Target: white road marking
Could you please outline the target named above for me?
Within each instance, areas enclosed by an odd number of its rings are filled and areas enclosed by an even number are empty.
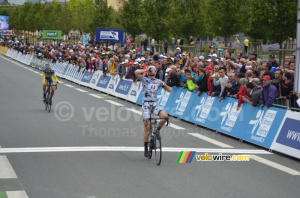
[[[105,100],[105,101],[117,106],[125,106],[117,102],[110,100]]]
[[[235,148],[231,146],[224,143],[208,137],[200,134],[198,133],[188,133],[188,134],[203,140],[213,144],[219,146],[223,148]]]
[[[59,80],[59,84],[64,84],[64,82],[60,81]]]
[[[74,86],[73,85],[65,84],[64,83],[65,86],[73,88]]]
[[[39,74],[39,72],[35,71],[33,71],[34,73]]]
[[[7,197],[10,198],[28,198],[28,196],[25,191],[6,191]]]
[[[133,108],[125,108],[128,110],[137,114],[142,115],[142,112]]]
[[[179,130],[186,130],[186,129],[172,123],[171,124],[170,122],[169,127]],[[125,108],[130,111],[131,111],[140,115],[142,115],[142,112],[133,108]]]
[[[290,168],[274,162],[263,158],[256,155],[250,155],[250,160],[254,160],[264,164],[266,165],[274,168],[287,173],[293,175],[300,175],[300,172]]]
[[[104,98],[100,96],[95,94],[89,94],[89,95],[94,97],[97,98]]]
[[[14,148],[0,148],[0,152],[1,154],[12,153],[27,153],[60,152],[72,152],[93,151],[144,151],[144,147],[125,147],[121,146],[117,147],[109,146],[103,146],[105,147],[98,146],[94,147],[92,146],[90,147],[36,147]],[[164,152],[173,152],[190,151],[194,151],[202,153],[234,153],[255,154],[273,154],[269,152],[264,150],[260,150],[252,149],[254,150],[244,149],[222,149],[200,148],[180,148],[168,147],[164,147],[162,148]]]
[[[85,93],[86,92],[88,92],[84,90],[79,88],[75,88],[75,90]]]
[[[171,124],[170,122],[169,127],[179,130],[186,130],[186,129],[172,123]]]
[[[0,179],[4,179],[17,178],[16,174],[13,169],[11,165],[6,156],[0,156]],[[2,149],[1,147],[0,149]]]

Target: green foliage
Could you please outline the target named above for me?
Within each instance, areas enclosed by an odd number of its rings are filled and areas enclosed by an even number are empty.
[[[172,36],[176,36],[177,38],[182,36],[186,38],[190,36],[205,36],[205,32],[204,19],[205,13],[203,5],[204,1],[205,0],[184,0],[186,1],[179,0],[175,0],[171,2],[173,4],[171,8],[171,17],[167,19],[170,20],[170,25]]]
[[[38,30],[49,29],[53,29],[62,30],[64,34],[68,34],[71,29],[86,33],[94,31],[96,27],[121,27],[134,38],[138,35],[145,34],[157,40],[169,39],[171,36],[188,38],[190,36],[208,36],[212,38],[216,36],[221,36],[227,39],[237,33],[242,32],[254,39],[262,39],[277,43],[281,43],[287,39],[296,37],[297,0],[126,0],[121,8],[117,11],[108,5],[108,0],[69,0],[63,5],[54,0],[45,4],[39,3],[26,3],[23,5],[15,5],[11,7],[0,7],[0,14],[10,15],[9,23],[11,28],[33,32]]]
[[[172,2],[171,0],[144,0],[142,5],[143,7],[143,16],[141,21],[144,32],[145,33],[153,38],[158,41],[168,37],[171,30],[170,25],[169,27],[170,21],[170,17],[169,19],[170,11],[170,6]]]
[[[128,33],[134,38],[135,38],[135,36],[140,34],[143,32],[141,28],[141,24],[140,20],[142,16],[142,0],[128,0],[124,2],[123,6],[119,11],[119,15],[117,19],[117,22],[121,24],[121,25],[125,30]]]

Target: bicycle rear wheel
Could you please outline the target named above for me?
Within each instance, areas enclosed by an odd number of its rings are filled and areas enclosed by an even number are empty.
[[[162,155],[162,151],[161,138],[159,139],[158,140],[155,134],[154,139],[154,146],[155,154],[155,158],[157,165],[160,165],[161,163]]]

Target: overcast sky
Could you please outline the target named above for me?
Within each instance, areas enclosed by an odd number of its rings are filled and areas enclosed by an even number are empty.
[[[8,0],[9,3],[20,4],[22,4],[26,1],[24,0]]]

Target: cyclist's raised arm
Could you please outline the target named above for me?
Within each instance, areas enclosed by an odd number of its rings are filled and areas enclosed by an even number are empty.
[[[164,86],[161,87],[168,92],[171,92],[172,89],[170,89],[172,88],[167,85],[165,83]]]
[[[147,72],[147,70],[145,69],[139,69],[135,71],[135,75],[138,79],[142,78],[143,75],[141,75],[145,72]]]

